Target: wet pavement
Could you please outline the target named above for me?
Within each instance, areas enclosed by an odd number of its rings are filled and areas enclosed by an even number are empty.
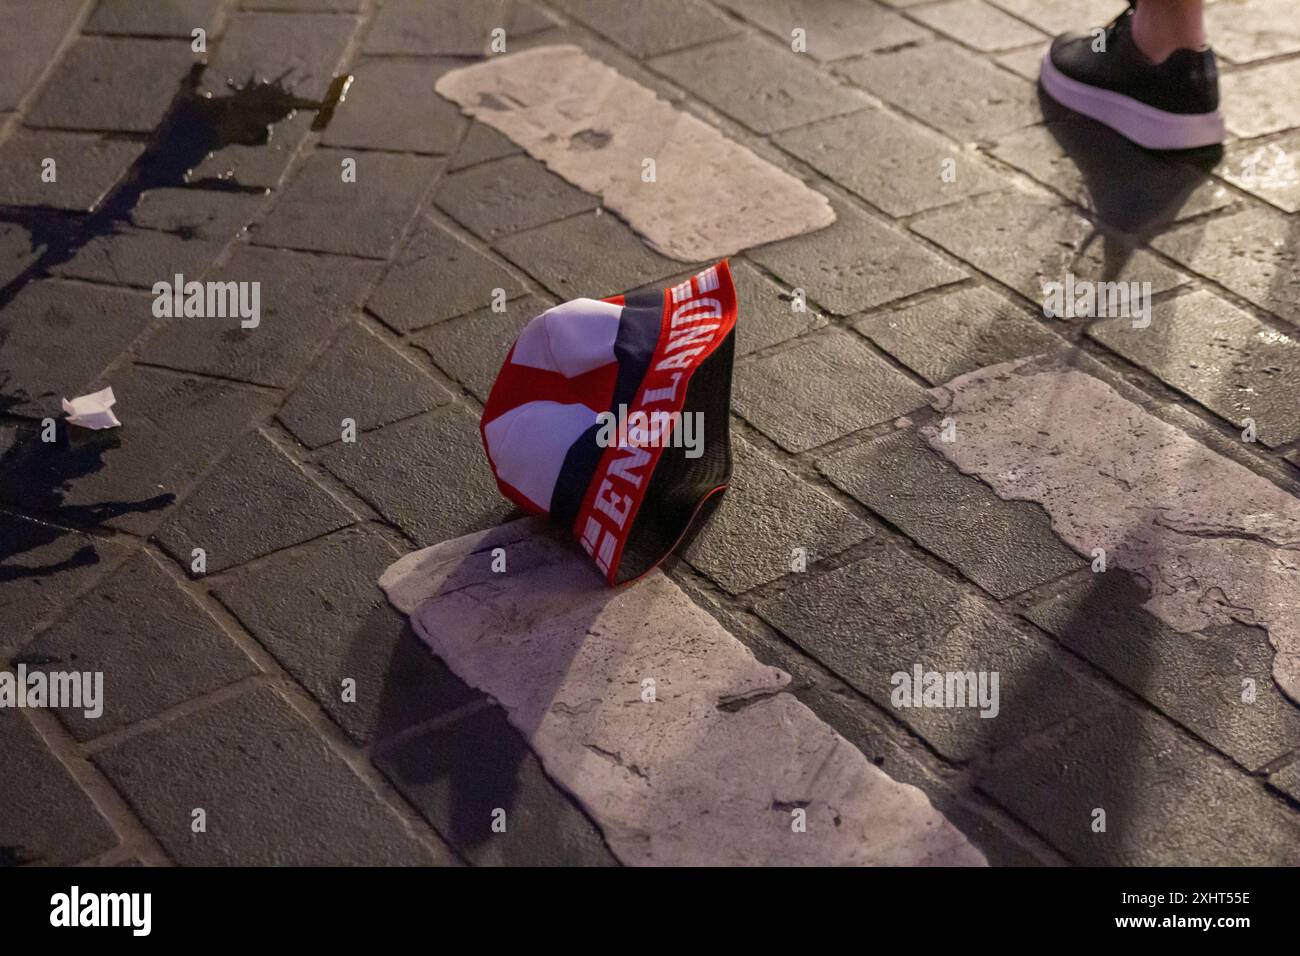
[[[1300,106],[1300,38],[1288,0],[1213,0],[1207,16],[1219,54],[1229,139],[1222,149],[1154,155],[1051,103],[1033,81],[1050,34],[1104,23],[1122,7],[1111,0],[825,0],[494,0],[182,0],[0,0],[0,662],[11,673],[102,672],[103,711],[0,706],[0,863],[601,864],[709,860],[754,861],[1227,864],[1300,863]],[[733,404],[734,484],[709,522],[652,583],[598,608],[495,605],[512,623],[471,646],[423,641],[376,584],[401,555],[493,529],[517,517],[487,470],[476,422],[505,352],[527,319],[560,300],[669,284],[728,254],[740,299]],[[612,634],[631,662],[681,690],[682,710],[628,711],[599,696]],[[899,700],[913,670],[998,677],[996,709]],[[59,400],[113,386],[122,428],[92,433],[60,422]],[[510,667],[535,636],[594,625],[589,640]],[[713,684],[691,685],[689,633],[708,643]],[[864,853],[829,835],[843,820],[894,848]],[[929,827],[948,836],[929,860],[902,837]],[[1085,291],[1122,310],[1089,312]],[[806,810],[807,843],[788,821]]]

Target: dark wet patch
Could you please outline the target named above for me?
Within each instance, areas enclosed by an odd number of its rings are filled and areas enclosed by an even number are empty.
[[[25,517],[0,513],[0,523],[5,525],[5,540],[0,543],[0,584],[28,578],[39,578],[78,568],[91,566],[99,562],[99,556],[93,547],[88,545],[79,549],[70,557],[58,562],[36,566],[5,565],[5,560],[25,552],[52,543],[69,531]]]
[[[285,77],[229,85],[230,93],[216,96],[198,92],[204,65],[196,64],[182,80],[168,111],[149,139],[148,147],[92,213],[72,212],[44,207],[0,207],[0,222],[15,223],[27,231],[36,260],[0,290],[0,311],[30,282],[48,275],[54,267],[69,260],[93,239],[115,233],[128,223],[144,192],[166,188],[263,193],[264,189],[243,186],[233,179],[215,178],[189,181],[190,172],[210,155],[226,146],[260,146],[270,143],[276,125],[301,110],[316,110],[313,130],[325,128],[352,81],[350,74],[335,78],[325,98],[319,101],[298,97],[284,84]],[[41,441],[41,427],[25,421],[14,425],[0,454],[0,502],[23,509],[23,515],[0,507],[0,582],[47,575],[99,562],[99,554],[90,542],[56,563],[34,566],[17,565],[9,559],[51,544],[76,530],[92,528],[122,514],[162,510],[175,500],[172,494],[80,505],[67,504],[63,498],[77,479],[105,468],[105,455],[122,442],[111,432],[70,435],[66,421],[57,420],[54,442]],[[7,394],[0,379],[0,418],[29,396]],[[192,237],[190,229],[177,232],[180,242]],[[0,325],[0,345],[7,331]]]
[[[285,85],[285,75],[269,81],[251,79],[242,85],[230,84],[229,94],[217,96],[198,92],[204,64],[196,64],[181,82],[169,110],[151,136],[147,148],[92,213],[71,212],[44,207],[0,207],[0,222],[16,223],[29,233],[31,249],[41,253],[31,265],[0,290],[0,310],[29,283],[69,260],[92,239],[116,233],[126,224],[144,192],[167,187],[263,194],[264,189],[242,185],[234,179],[214,178],[188,181],[189,173],[211,154],[227,146],[262,146],[270,142],[275,125],[302,110],[317,111],[312,130],[321,130],[329,122],[351,83],[351,75],[336,77],[324,99],[318,101],[297,96]]]
[[[484,108],[496,111],[507,111],[513,108],[511,104],[504,101],[493,94],[489,93],[480,93],[477,100],[477,105]]]
[[[65,420],[56,420],[54,442],[41,441],[42,426],[28,421],[13,426],[7,447],[0,448],[0,503],[21,507],[31,514],[19,514],[0,505],[0,583],[32,577],[41,577],[98,563],[101,557],[90,542],[59,562],[35,566],[14,564],[11,559],[46,546],[77,530],[93,527],[122,514],[160,510],[170,505],[176,496],[169,493],[132,501],[107,501],[84,505],[65,504],[64,497],[76,479],[104,468],[104,454],[122,443],[112,432],[95,431],[73,439]],[[0,414],[22,399],[0,395]]]
[[[599,150],[608,145],[612,138],[611,134],[607,132],[587,129],[574,134],[570,138],[570,143],[573,148],[581,150]]]
[[[771,810],[789,813],[796,809],[805,809],[812,804],[810,800],[796,800],[794,801],[773,801],[771,805]]]

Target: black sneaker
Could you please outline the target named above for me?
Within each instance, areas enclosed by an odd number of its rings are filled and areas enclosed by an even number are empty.
[[[1040,82],[1048,94],[1063,105],[1103,123],[1143,147],[1162,150],[1196,148],[1221,143],[1226,133],[1220,112],[1216,61],[1212,50],[1178,49],[1159,65],[1152,62],[1136,45],[1131,34],[1132,6],[1106,27],[1104,52],[1094,52],[1094,36],[1070,33],[1056,38],[1040,67]]]

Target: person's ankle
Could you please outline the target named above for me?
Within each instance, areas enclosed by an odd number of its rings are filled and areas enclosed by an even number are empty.
[[[1207,45],[1203,26],[1193,23],[1179,23],[1166,20],[1156,20],[1152,15],[1143,15],[1143,4],[1137,4],[1132,15],[1131,31],[1134,42],[1140,51],[1155,64],[1161,63],[1179,49],[1204,50]]]

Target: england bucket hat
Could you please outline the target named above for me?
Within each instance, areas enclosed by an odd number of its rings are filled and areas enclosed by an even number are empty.
[[[672,287],[599,299],[578,298],[556,306],[529,320],[511,347],[488,398],[480,424],[484,447],[501,493],[520,507],[568,527],[611,586],[625,583],[650,571],[681,541],[703,509],[728,487],[732,468],[729,417],[737,301],[728,263],[724,260]]]

